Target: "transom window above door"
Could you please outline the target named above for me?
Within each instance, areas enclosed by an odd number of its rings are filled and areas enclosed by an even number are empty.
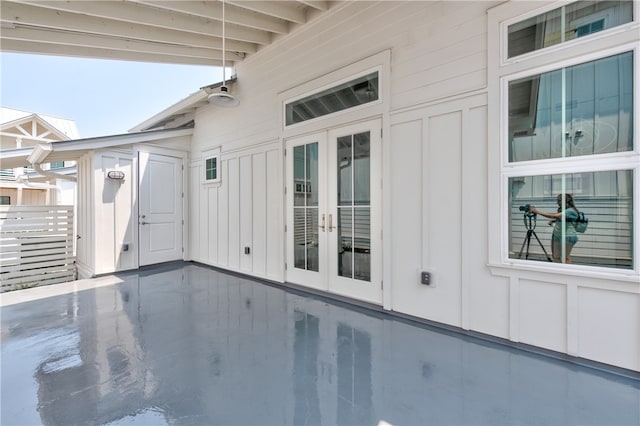
[[[290,102],[285,105],[286,125],[288,126],[348,109],[379,100],[379,73],[376,71],[371,73],[361,76],[346,82]]]

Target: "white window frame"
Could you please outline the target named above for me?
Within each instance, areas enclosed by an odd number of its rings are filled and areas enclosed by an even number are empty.
[[[530,2],[511,2],[497,6],[489,10],[488,21],[488,57],[489,141],[500,141],[489,146],[489,187],[500,189],[489,193],[489,235],[500,235],[499,240],[493,238],[489,243],[489,267],[539,271],[571,275],[595,276],[623,281],[637,282],[640,271],[640,216],[640,196],[633,196],[633,220],[635,224],[632,236],[634,249],[632,270],[593,266],[558,264],[509,258],[509,178],[524,176],[538,176],[614,170],[633,170],[634,194],[638,194],[640,186],[640,77],[640,39],[639,2],[634,2],[632,22],[545,48],[508,58],[508,26],[568,4],[565,0],[542,3]],[[634,99],[633,104],[633,131],[634,145],[632,151],[514,162],[509,162],[508,143],[508,86],[511,81],[615,55],[633,50]]]
[[[219,147],[203,152],[203,156],[201,166],[201,181],[203,185],[219,185],[221,182],[221,151]],[[207,161],[211,159],[216,159],[216,179],[207,179],[206,172],[207,174]]]

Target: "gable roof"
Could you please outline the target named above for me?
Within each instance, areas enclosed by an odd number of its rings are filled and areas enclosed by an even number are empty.
[[[56,135],[60,139],[64,140],[71,139],[75,139],[79,137],[79,133],[76,124],[74,120],[67,119],[39,113],[29,112],[12,108],[4,107],[0,107],[0,127],[3,131],[12,127],[27,123],[32,120],[35,120]]]

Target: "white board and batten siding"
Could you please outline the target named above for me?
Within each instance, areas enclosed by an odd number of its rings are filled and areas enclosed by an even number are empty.
[[[207,264],[237,271],[272,280],[282,281],[282,236],[283,232],[281,187],[282,183],[281,152],[279,142],[272,142],[249,149],[242,149],[222,154],[220,164],[221,184],[202,184],[204,172],[202,159],[191,161],[190,176],[191,187],[190,198],[190,259]],[[245,254],[246,247],[250,253]]]
[[[344,2],[315,22],[237,65],[238,82],[231,90],[242,102],[234,110],[205,106],[197,111],[191,152],[189,258],[218,267],[279,281],[286,281],[284,217],[284,147],[286,138],[343,125],[347,119],[368,119],[350,111],[314,121],[310,126],[285,129],[282,120],[282,94],[384,52],[388,52],[390,74],[384,70],[380,83],[386,87],[376,118],[383,118],[383,305],[385,309],[634,370],[640,370],[640,287],[632,282],[613,282],[606,277],[511,269],[508,273],[489,267],[488,249],[500,241],[501,235],[490,234],[487,225],[498,207],[488,203],[500,189],[489,185],[493,171],[489,155],[499,151],[499,141],[488,139],[489,97],[487,75],[487,10],[500,2]],[[217,185],[202,185],[202,153],[216,147],[220,148],[222,181]],[[419,271],[431,271],[434,285],[427,287],[419,283]],[[250,255],[244,255],[244,247],[250,247]]]
[[[73,206],[0,206],[0,292],[42,285],[71,281],[76,277],[75,259],[73,251]]]

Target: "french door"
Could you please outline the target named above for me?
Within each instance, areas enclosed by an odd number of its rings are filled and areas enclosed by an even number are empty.
[[[381,153],[380,120],[373,120],[288,140],[286,169],[287,183],[287,281],[301,285],[318,289],[377,304],[382,303],[381,278],[382,251],[381,236]]]

